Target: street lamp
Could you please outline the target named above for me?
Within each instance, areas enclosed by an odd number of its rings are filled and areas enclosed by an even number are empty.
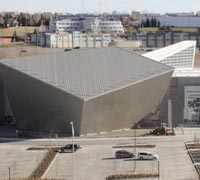
[[[10,167],[8,168],[9,174],[9,180],[11,180],[11,168]]]
[[[134,152],[135,156],[134,163],[134,167],[133,171],[136,172],[136,157],[137,159],[136,152],[136,124],[134,124]]]
[[[158,180],[160,180],[160,164],[159,160],[155,161],[157,162],[158,168]]]
[[[72,146],[73,150],[73,180],[75,180],[75,160],[74,147],[74,127],[73,122],[70,122],[72,131],[72,142],[73,148]]]

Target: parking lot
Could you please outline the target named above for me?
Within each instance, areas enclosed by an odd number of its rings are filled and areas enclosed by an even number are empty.
[[[108,175],[124,172],[129,172],[133,171],[134,165],[135,164],[133,159],[116,159],[114,155],[116,150],[117,149],[112,149],[112,145],[85,145],[82,149],[78,150],[75,154],[75,171],[76,179],[87,180],[101,179],[105,179]],[[73,177],[73,157],[72,153],[61,153],[57,156],[56,160],[51,167],[45,177],[48,178],[56,177],[57,178],[67,178],[72,179]],[[152,171],[155,172],[157,171],[157,163],[153,161],[146,161],[145,163],[148,167],[147,172],[151,173]],[[137,163],[138,167],[142,167],[144,162],[140,161],[137,161]],[[129,151],[133,151],[133,149],[129,149]]]
[[[136,163],[136,171],[143,173],[157,173],[159,170],[160,176],[160,180],[197,180],[198,176],[185,147],[184,142],[191,140],[195,137],[200,136],[199,129],[177,129],[177,136],[155,136],[137,137],[137,143],[155,144],[157,146],[153,148],[137,148],[137,152],[146,151],[154,153],[159,155],[159,160],[160,170],[158,167],[158,162],[154,161],[127,159],[115,159],[115,151],[119,149],[113,148],[112,147],[117,145],[121,145],[125,143],[129,144],[133,144],[135,140],[131,137],[111,138],[99,138],[95,139],[79,138],[75,139],[75,143],[80,144],[82,148],[75,153],[75,176],[76,180],[105,180],[106,177],[113,174],[127,173],[132,172]],[[1,147],[0,154],[1,158],[0,177],[3,178],[8,178],[8,167],[11,166],[12,174],[13,177],[24,177],[30,173],[42,157],[45,151],[26,151],[26,147],[46,145],[63,145],[71,143],[71,139],[63,138],[65,139],[48,139],[32,140],[7,143],[1,143]],[[73,159],[73,153],[59,153],[49,168],[45,175],[45,178],[50,178],[73,179],[74,168]],[[123,148],[131,152],[134,152],[134,148]],[[11,153],[14,148],[15,152]]]
[[[87,180],[103,179],[112,174],[116,174],[129,172],[133,172],[134,167],[135,163],[133,159],[116,159],[114,156],[116,149],[112,148],[114,145],[122,143],[133,143],[133,138],[119,139],[104,139],[95,141],[90,144],[86,143],[81,150],[77,151],[75,155],[75,173],[76,179],[81,180],[89,179]],[[198,179],[197,174],[188,155],[184,145],[184,141],[193,138],[190,131],[186,131],[186,133],[182,135],[182,130],[178,128],[177,132],[177,136],[171,136],[141,137],[137,138],[137,143],[148,143],[157,145],[155,148],[137,148],[137,152],[142,151],[146,151],[154,153],[159,154],[160,158],[159,160],[160,164],[160,179],[164,180],[168,180],[170,179],[175,180]],[[73,155],[69,153],[65,153],[63,154],[59,154],[53,164],[50,168],[45,177],[50,178],[54,177],[59,178],[67,178],[71,179],[73,174]],[[158,161],[142,161],[138,160],[136,163],[136,171],[143,173],[158,173]],[[131,152],[135,152],[133,148],[125,148]],[[83,143],[83,140],[78,143]],[[195,135],[197,132],[195,130]]]

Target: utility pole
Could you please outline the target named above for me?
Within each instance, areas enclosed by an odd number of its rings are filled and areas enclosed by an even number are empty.
[[[99,14],[101,18],[101,0],[99,2]]]
[[[75,158],[74,145],[74,127],[73,122],[70,122],[72,131],[72,139],[73,153],[73,180],[75,180]]]
[[[136,125],[134,125],[134,153],[135,157],[134,162],[134,172],[136,172],[136,157],[137,159],[136,154]]]
[[[159,160],[157,161],[158,165],[158,180],[160,180],[160,164]]]
[[[82,14],[84,14],[84,0],[82,0]]]

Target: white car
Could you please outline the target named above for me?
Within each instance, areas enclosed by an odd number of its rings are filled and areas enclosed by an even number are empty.
[[[139,152],[138,155],[138,159],[141,160],[158,160],[159,158],[160,157],[156,154],[153,154],[149,152]]]

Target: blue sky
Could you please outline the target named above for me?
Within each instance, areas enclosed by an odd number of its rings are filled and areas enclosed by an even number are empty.
[[[123,12],[125,11],[130,13],[133,10],[140,11],[157,12],[161,13],[168,12],[191,12],[191,11],[195,12],[200,11],[200,0],[84,0],[84,12],[99,12],[99,2],[101,2],[101,12],[111,12],[115,10]],[[64,12],[75,13],[82,12],[82,0],[0,0],[1,4],[0,11],[13,11],[36,12],[41,12],[45,11],[58,12]]]

